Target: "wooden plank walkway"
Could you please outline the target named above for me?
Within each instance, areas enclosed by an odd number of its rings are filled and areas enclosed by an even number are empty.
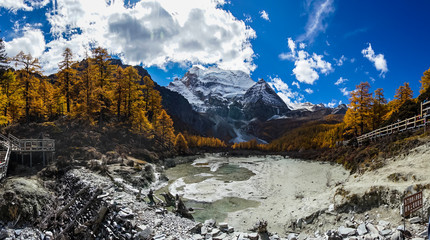
[[[425,102],[421,102],[421,114],[395,123],[372,131],[368,133],[361,135],[357,137],[357,141],[359,145],[368,140],[373,140],[377,138],[393,134],[393,133],[407,131],[405,130],[415,129],[423,127],[425,128],[427,124],[429,124],[428,120],[430,116],[430,100]]]
[[[43,165],[45,165],[45,152],[55,152],[55,140],[51,139],[20,139],[10,134],[7,137],[0,133],[0,145],[4,150],[0,152],[0,180],[6,176],[11,152],[15,152],[21,154],[22,164],[24,163],[24,154],[30,154],[30,167],[32,167],[32,152],[43,152]]]

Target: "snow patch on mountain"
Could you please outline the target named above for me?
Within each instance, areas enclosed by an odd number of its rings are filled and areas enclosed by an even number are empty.
[[[223,70],[216,67],[210,67],[194,66],[180,79],[176,79],[169,84],[168,88],[183,95],[190,103],[197,112],[205,112],[214,105],[214,102],[223,103],[228,103],[238,96],[242,96],[247,90],[256,83],[245,72],[237,70]]]

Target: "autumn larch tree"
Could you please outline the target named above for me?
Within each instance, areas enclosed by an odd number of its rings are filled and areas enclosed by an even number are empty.
[[[39,72],[40,68],[39,61],[37,58],[33,58],[30,54],[24,54],[22,51],[16,55],[12,60],[16,63],[16,66],[21,66],[22,68],[18,73],[18,78],[23,88],[23,96],[25,103],[25,117],[28,122],[30,115],[30,109],[33,102],[31,101],[35,100],[37,93],[35,87],[37,80],[34,75]]]
[[[174,133],[173,122],[169,115],[168,115],[164,109],[162,109],[160,113],[157,117],[156,128],[157,135],[162,139],[163,143],[164,144],[168,144],[166,145],[173,143],[173,141],[175,137]]]
[[[99,114],[99,124],[103,124],[102,123],[105,117],[108,114],[111,103],[111,97],[109,93],[110,83],[111,79],[110,79],[113,66],[109,62],[110,57],[106,49],[99,47],[92,50],[93,58],[92,57],[93,64],[96,70],[95,72],[97,80],[96,85],[96,92],[98,96]]]
[[[379,88],[375,90],[374,95],[372,107],[371,119],[372,121],[372,128],[373,130],[379,128],[382,123],[387,112],[387,101],[384,96],[383,89]]]
[[[351,92],[351,96],[350,101],[349,108],[345,117],[346,128],[358,129],[361,131],[355,133],[354,135],[363,134],[367,127],[369,123],[369,117],[372,105],[372,93],[369,93],[370,85],[368,82],[363,82],[357,85],[355,90]]]
[[[64,59],[60,62],[58,66],[59,66],[60,72],[58,72],[58,79],[60,86],[60,87],[64,94],[66,98],[66,111],[69,115],[71,111],[71,100],[72,86],[74,83],[76,79],[76,70],[71,67],[74,63],[73,58],[73,54],[70,48],[66,48],[62,54],[63,58]]]
[[[143,100],[142,95],[141,86],[139,83],[140,77],[137,70],[133,67],[129,66],[124,71],[125,76],[124,81],[125,79],[125,84],[126,90],[125,88],[126,98],[126,115],[128,119],[130,119],[132,115],[132,110],[133,112],[137,105],[144,107]],[[138,104],[138,102],[140,102],[143,104]]]
[[[421,83],[420,94],[422,94],[426,92],[430,86],[430,68],[424,72],[420,82]]]
[[[174,144],[175,147],[178,152],[183,153],[187,153],[188,151],[188,144],[185,138],[182,133],[178,133],[175,139]]]

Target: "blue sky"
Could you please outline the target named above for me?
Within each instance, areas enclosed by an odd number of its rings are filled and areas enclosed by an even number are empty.
[[[67,46],[73,49],[76,59],[82,58],[90,45],[103,45],[115,56],[122,58],[126,63],[143,65],[147,68],[155,81],[166,86],[175,77],[181,77],[193,64],[214,65],[227,69],[239,69],[250,73],[254,81],[263,78],[270,83],[290,106],[299,106],[301,102],[323,103],[332,106],[342,103],[348,103],[347,93],[362,81],[369,81],[373,89],[384,88],[386,99],[392,99],[396,88],[409,81],[416,97],[420,86],[419,81],[424,71],[430,68],[430,36],[427,9],[430,9],[430,2],[426,0],[407,1],[333,0],[263,1],[184,0],[130,1],[80,0],[0,0],[0,23],[1,37],[5,38],[7,51],[12,56],[22,50],[40,58],[45,72],[50,73],[55,71],[63,49]]]

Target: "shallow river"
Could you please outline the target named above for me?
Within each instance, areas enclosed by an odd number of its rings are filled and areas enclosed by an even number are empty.
[[[292,219],[307,216],[316,211],[328,207],[333,196],[333,186],[344,181],[349,177],[349,173],[340,166],[308,161],[296,160],[279,156],[257,157],[224,157],[220,155],[210,154],[196,160],[192,163],[179,165],[167,170],[167,175],[170,180],[167,187],[156,192],[160,193],[168,188],[173,195],[177,193],[185,199],[187,207],[197,209],[193,215],[197,221],[203,221],[212,217],[219,222],[227,222],[238,230],[244,231],[252,227],[258,219],[268,220],[270,231],[284,234],[285,225]]]

